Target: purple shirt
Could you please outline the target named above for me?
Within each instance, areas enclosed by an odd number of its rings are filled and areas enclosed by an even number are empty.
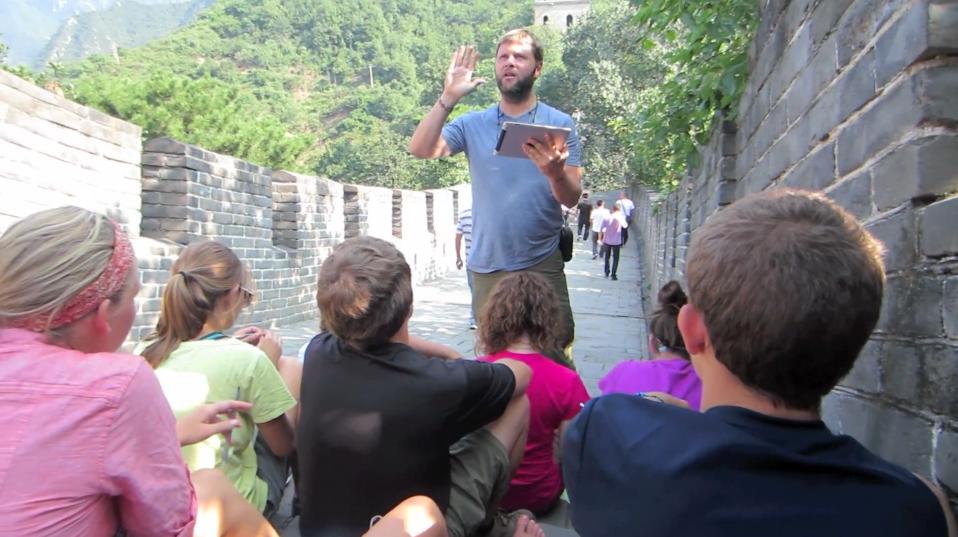
[[[700,409],[702,388],[701,383],[690,361],[680,358],[645,361],[630,360],[618,363],[598,384],[602,394],[648,392],[655,391],[664,392],[687,401],[692,409],[697,411]]]
[[[603,243],[607,245],[622,245],[622,230],[628,227],[624,214],[620,211],[610,213],[604,217],[600,231],[604,234],[603,239]]]

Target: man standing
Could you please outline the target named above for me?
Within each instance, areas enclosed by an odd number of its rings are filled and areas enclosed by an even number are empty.
[[[591,231],[592,259],[595,260],[600,253],[604,252],[601,241],[601,230],[604,219],[609,215],[609,211],[604,206],[604,200],[596,200],[595,208],[591,214]]]
[[[456,250],[456,264],[457,270],[461,270],[464,264],[461,253],[463,250],[462,245],[463,241],[465,245],[465,256],[467,260],[470,254],[472,231],[472,212],[471,208],[467,208],[460,213],[456,226],[455,248]],[[473,280],[471,272],[467,271],[467,281],[470,292],[470,310],[469,323],[470,329],[476,329],[475,312],[473,301]]]
[[[577,230],[577,237],[581,240],[585,240],[589,237],[590,227],[590,219],[592,210],[592,206],[589,200],[588,193],[583,193],[582,198],[577,207],[578,211]]]
[[[634,204],[627,196],[626,191],[620,191],[620,199],[617,203],[622,210],[626,223],[631,225],[632,221],[632,216],[635,208]],[[623,228],[622,243],[622,247],[628,242],[628,227]]]
[[[418,158],[437,158],[465,152],[469,161],[475,222],[471,252],[465,264],[473,277],[475,311],[480,311],[488,295],[498,280],[510,272],[529,270],[543,274],[560,296],[566,333],[563,339],[568,345],[574,337],[574,326],[559,242],[563,206],[575,207],[581,193],[581,151],[575,124],[570,116],[539,101],[532,88],[542,71],[543,48],[530,32],[520,29],[509,32],[501,38],[496,49],[495,74],[501,97],[499,102],[484,110],[465,114],[444,126],[446,120],[458,102],[486,80],[472,78],[479,54],[471,47],[460,47],[454,54],[445,78],[443,93],[416,129],[409,144],[409,152]],[[505,157],[496,154],[495,149],[502,124],[508,121],[548,125],[573,129],[564,142],[546,135],[544,140],[531,139],[523,146],[528,160]]]

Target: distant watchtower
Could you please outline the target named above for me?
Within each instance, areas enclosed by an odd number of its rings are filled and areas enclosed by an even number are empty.
[[[536,25],[540,25],[556,27],[563,32],[579,22],[580,18],[586,15],[589,11],[591,2],[588,0],[534,0],[534,20]]]

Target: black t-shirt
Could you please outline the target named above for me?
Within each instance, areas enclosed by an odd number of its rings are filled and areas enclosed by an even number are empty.
[[[564,480],[569,491],[573,526],[582,537],[681,536],[714,537],[769,536],[786,537],[831,536],[944,537],[946,533],[944,513],[932,491],[909,471],[876,457],[850,436],[832,434],[821,421],[805,422],[775,418],[730,405],[698,413],[624,394],[614,394],[594,400],[582,410],[565,437],[562,451]]]
[[[300,525],[302,536],[358,536],[368,530],[370,517],[384,514],[408,497],[421,494],[433,498],[444,512],[448,505],[450,481],[449,447],[463,436],[501,417],[515,390],[515,377],[509,368],[500,364],[427,358],[403,344],[390,343],[362,354],[348,347],[330,333],[321,333],[312,340],[307,349],[302,381],[301,412],[297,435],[299,486],[302,509]]]
[[[577,205],[578,211],[578,223],[584,223],[589,222],[591,215],[592,209],[592,205],[587,201],[582,201]]]

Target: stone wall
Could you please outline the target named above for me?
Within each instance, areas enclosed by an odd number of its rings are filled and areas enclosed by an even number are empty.
[[[79,205],[118,218],[133,238],[144,287],[137,300],[138,315],[129,341],[140,341],[154,326],[161,307],[161,295],[173,262],[184,245],[207,237],[229,246],[251,268],[256,288],[256,301],[239,323],[287,324],[316,318],[315,293],[319,267],[332,248],[349,236],[372,235],[394,243],[405,255],[417,283],[443,274],[453,266],[456,213],[470,203],[468,186],[420,192],[341,184],[319,177],[276,171],[166,138],[140,142],[140,128],[64,99],[0,70],[0,216],[0,233],[19,218],[45,208]]]
[[[127,225],[132,233],[139,233],[140,220],[140,171],[141,128],[79,105],[40,88],[0,69],[0,194],[0,231],[21,217],[51,207],[74,205],[109,214]]]
[[[958,302],[958,2],[938,0],[762,0],[761,21],[750,50],[751,72],[735,122],[718,120],[710,144],[701,149],[702,165],[691,172],[674,193],[664,196],[638,188],[630,190],[638,208],[636,222],[643,239],[643,259],[650,291],[672,278],[683,280],[685,253],[689,236],[711,213],[751,192],[784,186],[821,190],[856,215],[886,247],[887,288],[880,324],[852,372],[825,401],[825,420],[835,429],[852,435],[885,457],[927,476],[934,476],[955,498],[958,488]]]

